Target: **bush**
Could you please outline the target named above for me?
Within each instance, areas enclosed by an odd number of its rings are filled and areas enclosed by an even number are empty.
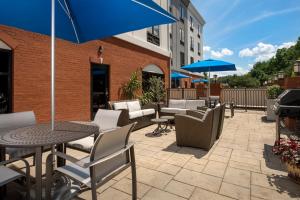
[[[271,85],[273,86],[268,86],[267,89],[267,95],[268,99],[276,99],[283,91],[282,87],[281,89],[279,85]]]

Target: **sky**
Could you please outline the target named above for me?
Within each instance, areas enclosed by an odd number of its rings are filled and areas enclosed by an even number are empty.
[[[232,74],[246,74],[253,66],[253,64],[259,61],[264,61],[274,56],[278,48],[283,48],[288,47],[294,44],[300,36],[300,0],[192,0],[194,5],[206,21],[204,28],[204,59],[213,58],[235,63],[237,68],[237,72],[224,72],[216,73],[220,76]]]

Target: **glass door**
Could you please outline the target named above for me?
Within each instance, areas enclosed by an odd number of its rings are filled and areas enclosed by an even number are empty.
[[[0,113],[8,113],[12,112],[12,64],[12,50],[0,49]]]
[[[106,109],[108,108],[109,94],[109,67],[108,65],[100,64],[92,64],[91,73],[91,118],[94,119],[94,117],[98,109]]]

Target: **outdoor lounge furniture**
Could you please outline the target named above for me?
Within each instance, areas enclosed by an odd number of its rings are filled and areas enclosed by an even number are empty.
[[[100,133],[91,151],[90,155],[80,160],[65,154],[59,152],[55,152],[47,157],[47,167],[46,174],[47,178],[46,193],[46,199],[51,199],[50,189],[52,185],[53,171],[53,155],[64,159],[71,162],[64,166],[56,168],[55,171],[59,172],[66,175],[73,180],[81,184],[81,188],[84,189],[84,185],[87,189],[91,189],[93,200],[97,199],[96,189],[130,166],[131,166],[132,178],[132,193],[133,199],[137,199],[136,170],[134,150],[134,144],[129,141],[129,137],[135,124],[134,123],[106,133]],[[63,198],[64,193],[61,197]]]
[[[21,112],[5,114],[0,114],[0,135],[2,135],[2,133],[6,131],[33,125],[36,124],[36,119],[33,111],[30,111],[26,112]],[[9,159],[20,157],[24,157],[28,156],[33,155],[34,151],[34,149],[30,148],[5,148],[5,154],[9,154]],[[2,155],[2,160],[4,160],[6,155]]]
[[[215,108],[205,112],[193,111],[187,111],[187,115],[177,114],[175,115],[176,137],[176,142],[178,146],[184,146],[200,148],[208,150],[212,147],[215,141],[218,134],[219,125],[220,119],[220,111],[221,109],[219,105]]]
[[[26,178],[26,199],[29,200],[30,198],[30,167],[28,162],[24,159],[19,158],[16,158],[0,162],[0,187],[1,187],[11,182],[24,177]],[[25,175],[20,173],[5,166],[6,165],[20,160],[23,161],[25,165],[26,169]],[[5,195],[1,193],[0,195]]]
[[[197,110],[197,107],[200,107],[205,106],[205,100],[184,100],[170,99],[168,103],[167,107],[161,107],[160,110],[160,116],[170,115],[181,114],[186,114],[187,110]]]
[[[99,132],[101,133],[108,132],[114,130],[118,128],[118,123],[121,112],[122,111],[116,110],[109,110],[99,109],[96,114],[94,120],[90,123],[97,125],[99,128]],[[95,141],[99,134],[95,134],[97,135],[92,135],[85,138],[67,143],[67,146],[71,148],[79,150],[90,153]]]
[[[118,126],[123,126],[134,122],[138,122],[134,129],[135,130],[148,126],[153,124],[154,123],[150,120],[156,117],[156,113],[155,109],[154,109],[156,105],[152,104],[154,105],[141,106],[139,100],[130,100],[128,101],[113,101],[109,102],[109,105],[112,110],[122,110],[119,121]]]

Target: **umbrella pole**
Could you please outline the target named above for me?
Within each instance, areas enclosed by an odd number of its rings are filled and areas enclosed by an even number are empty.
[[[209,100],[210,94],[210,72],[209,70],[208,80],[208,84],[207,97]]]
[[[55,122],[55,0],[51,0],[51,129],[54,130]]]

